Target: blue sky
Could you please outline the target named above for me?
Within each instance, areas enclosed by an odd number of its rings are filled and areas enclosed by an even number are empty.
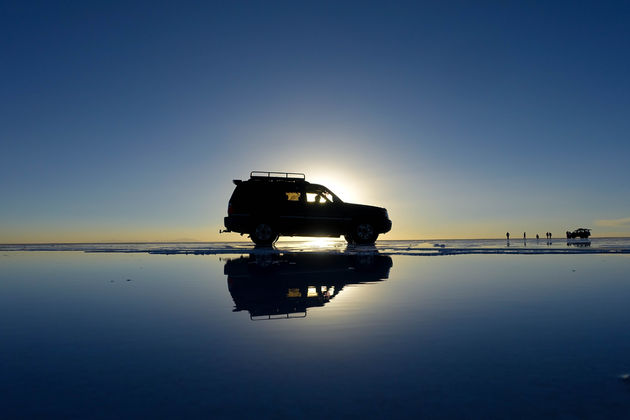
[[[305,172],[309,180],[326,184],[344,199],[388,207],[395,228],[383,239],[498,237],[506,232],[558,233],[581,226],[593,227],[595,235],[630,235],[629,111],[630,107],[630,4],[623,2],[334,2],[4,2],[0,7],[1,40],[0,171],[0,242],[135,240],[232,240],[239,236],[218,235],[234,179],[247,177],[250,170],[281,170]]]

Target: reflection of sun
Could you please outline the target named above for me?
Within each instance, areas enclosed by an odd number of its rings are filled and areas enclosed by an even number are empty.
[[[316,248],[326,248],[330,247],[336,242],[338,242],[338,239],[334,238],[327,238],[323,237],[325,238],[309,238],[306,242],[306,243],[309,247]]]

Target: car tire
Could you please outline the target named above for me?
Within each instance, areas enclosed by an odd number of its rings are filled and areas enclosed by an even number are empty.
[[[277,240],[279,235],[278,234],[269,223],[263,222],[259,222],[254,225],[253,230],[250,235],[251,240],[258,246],[270,246],[274,244]]]
[[[353,231],[352,237],[355,243],[359,245],[373,245],[377,238],[378,234],[375,229],[373,224],[368,222],[359,222],[355,227]]]

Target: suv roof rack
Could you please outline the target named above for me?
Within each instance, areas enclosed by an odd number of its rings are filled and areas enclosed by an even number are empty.
[[[305,180],[305,174],[301,173],[296,173],[273,171],[250,171],[250,178],[278,179],[287,180]]]

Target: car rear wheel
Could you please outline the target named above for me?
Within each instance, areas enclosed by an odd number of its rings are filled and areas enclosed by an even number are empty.
[[[271,225],[265,222],[262,222],[255,225],[253,231],[250,235],[250,237],[255,244],[259,246],[269,246],[276,242],[278,235],[275,231]]]
[[[353,231],[352,237],[355,243],[359,245],[372,245],[376,240],[378,236],[372,224],[368,222],[361,222],[355,226],[354,233]]]

